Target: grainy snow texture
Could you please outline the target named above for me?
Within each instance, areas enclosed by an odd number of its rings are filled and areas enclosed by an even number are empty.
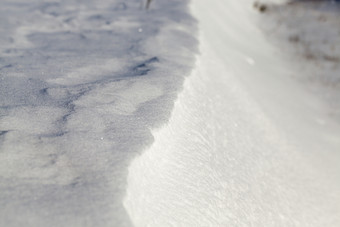
[[[135,226],[258,226],[330,226],[335,227],[340,226],[340,124],[329,115],[330,106],[323,100],[293,79],[292,74],[307,73],[299,70],[280,53],[282,46],[273,46],[258,28],[259,13],[253,9],[253,1],[249,0],[228,1],[212,0],[193,0],[192,11],[199,21],[200,37],[200,54],[192,74],[185,82],[184,89],[176,101],[174,111],[166,127],[154,131],[155,141],[150,149],[133,161],[129,169],[127,198],[125,204]]]
[[[97,1],[59,0],[51,1],[29,0],[1,0],[0,5],[0,226],[50,226],[82,226],[132,226],[122,203],[125,193],[127,169],[130,160],[154,141],[149,129],[158,127],[168,120],[175,99],[182,86],[185,77],[192,68],[197,47],[195,21],[190,15],[187,6],[187,1],[179,0],[159,0],[153,3],[149,10],[145,10],[140,0],[105,0]]]
[[[149,10],[144,10],[146,1],[136,0],[0,0],[0,226],[58,227],[193,226],[260,226],[318,226],[340,227],[340,126],[335,116],[338,112],[337,105],[328,105],[339,101],[336,91],[322,85],[311,88],[305,85],[310,78],[300,63],[304,54],[301,48],[300,57],[294,57],[295,64],[288,59],[293,52],[280,53],[291,46],[278,41],[274,46],[259,28],[259,22],[264,30],[276,29],[277,37],[287,35],[294,41],[299,30],[294,21],[278,17],[269,22],[253,8],[253,0],[191,0],[191,13],[198,19],[199,35],[196,30],[196,21],[191,16],[187,0],[152,0]],[[319,25],[315,22],[297,35],[303,46],[308,44],[316,63],[323,59],[327,63],[312,69],[319,81],[326,81],[332,84],[339,80],[338,57],[340,47],[336,44],[331,56],[332,48],[311,36]],[[300,11],[284,12],[294,18],[294,12],[299,12],[299,24],[308,23],[302,6]],[[279,13],[283,10],[282,0],[268,1],[279,3],[266,9]],[[275,22],[285,20],[286,26],[276,26]],[[316,74],[327,71],[328,77],[322,78]],[[337,23],[333,13],[327,20]],[[324,26],[322,32],[329,32],[332,28]],[[314,18],[314,10],[309,13],[307,18]],[[329,91],[327,98],[319,94]]]

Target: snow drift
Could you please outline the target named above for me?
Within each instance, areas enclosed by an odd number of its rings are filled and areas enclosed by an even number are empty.
[[[214,1],[194,0],[191,5],[193,14],[198,18],[200,31],[200,53],[191,76],[185,82],[184,89],[177,99],[171,118],[166,126],[154,131],[155,141],[147,151],[133,161],[129,169],[127,196],[125,202],[125,206],[135,226],[338,226],[340,222],[340,183],[339,178],[340,170],[339,161],[340,155],[339,126],[327,114],[325,105],[288,77],[292,69],[278,53],[278,49],[270,46],[255,25],[256,17],[252,8],[252,1]]]

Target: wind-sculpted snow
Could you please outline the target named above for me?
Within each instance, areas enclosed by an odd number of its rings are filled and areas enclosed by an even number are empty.
[[[168,124],[159,130],[154,130],[155,141],[147,151],[133,161],[129,169],[127,196],[124,203],[135,225],[155,227],[162,226],[219,226],[255,227],[270,226],[340,226],[340,152],[340,126],[327,112],[327,105],[288,76],[295,71],[277,52],[281,48],[271,46],[263,35],[255,25],[257,16],[252,6],[252,0],[229,1],[211,0],[207,8],[207,0],[195,0],[192,5],[192,11],[199,21],[200,35],[200,53],[194,71],[185,82],[183,91],[179,96]]]
[[[187,1],[179,0],[171,1],[159,0],[152,3],[151,9],[147,11],[141,8],[141,1],[134,0],[124,1],[115,0],[95,1],[58,0],[54,1],[22,0],[5,0],[0,3],[0,201],[0,226],[127,226],[132,225],[121,203],[125,191],[127,167],[131,159],[154,141],[149,129],[160,126],[168,120],[175,98],[192,66],[196,50],[195,29],[195,22],[187,12]]]

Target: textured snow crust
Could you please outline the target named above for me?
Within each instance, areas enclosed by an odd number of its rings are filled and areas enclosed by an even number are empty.
[[[340,226],[340,151],[340,132],[338,123],[328,115],[329,106],[290,77],[296,68],[292,67],[279,53],[280,49],[272,47],[257,27],[257,14],[252,7],[253,2],[249,0],[231,1],[213,1],[196,0],[191,3],[193,13],[199,21],[200,37],[200,55],[191,76],[186,79],[183,92],[179,95],[169,122],[165,127],[153,131],[155,141],[147,151],[133,161],[129,169],[128,188],[125,206],[135,226],[335,226]]]
[[[132,158],[152,143],[153,139],[150,129],[165,123],[168,119],[176,97],[183,84],[184,79],[192,67],[197,49],[196,32],[196,23],[187,10],[187,1],[180,0],[168,1],[159,0],[151,5],[151,9],[147,11],[142,8],[140,0],[103,0],[99,1],[81,0],[59,0],[51,1],[29,0],[1,0],[0,6],[0,226],[132,226],[121,202],[125,193],[127,169],[129,163]]]

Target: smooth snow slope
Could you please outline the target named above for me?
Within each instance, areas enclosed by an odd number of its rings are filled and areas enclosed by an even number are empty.
[[[199,21],[201,54],[197,60],[195,69],[185,83],[184,90],[179,96],[169,122],[165,127],[154,131],[155,141],[151,148],[133,161],[129,169],[128,188],[125,206],[135,226],[340,226],[340,156],[339,125],[327,116],[326,106],[314,96],[306,92],[288,77],[292,69],[283,61],[277,53],[278,48],[271,47],[255,26],[256,17],[252,8],[252,1],[248,0],[236,1],[196,0],[192,2],[192,11]]]

